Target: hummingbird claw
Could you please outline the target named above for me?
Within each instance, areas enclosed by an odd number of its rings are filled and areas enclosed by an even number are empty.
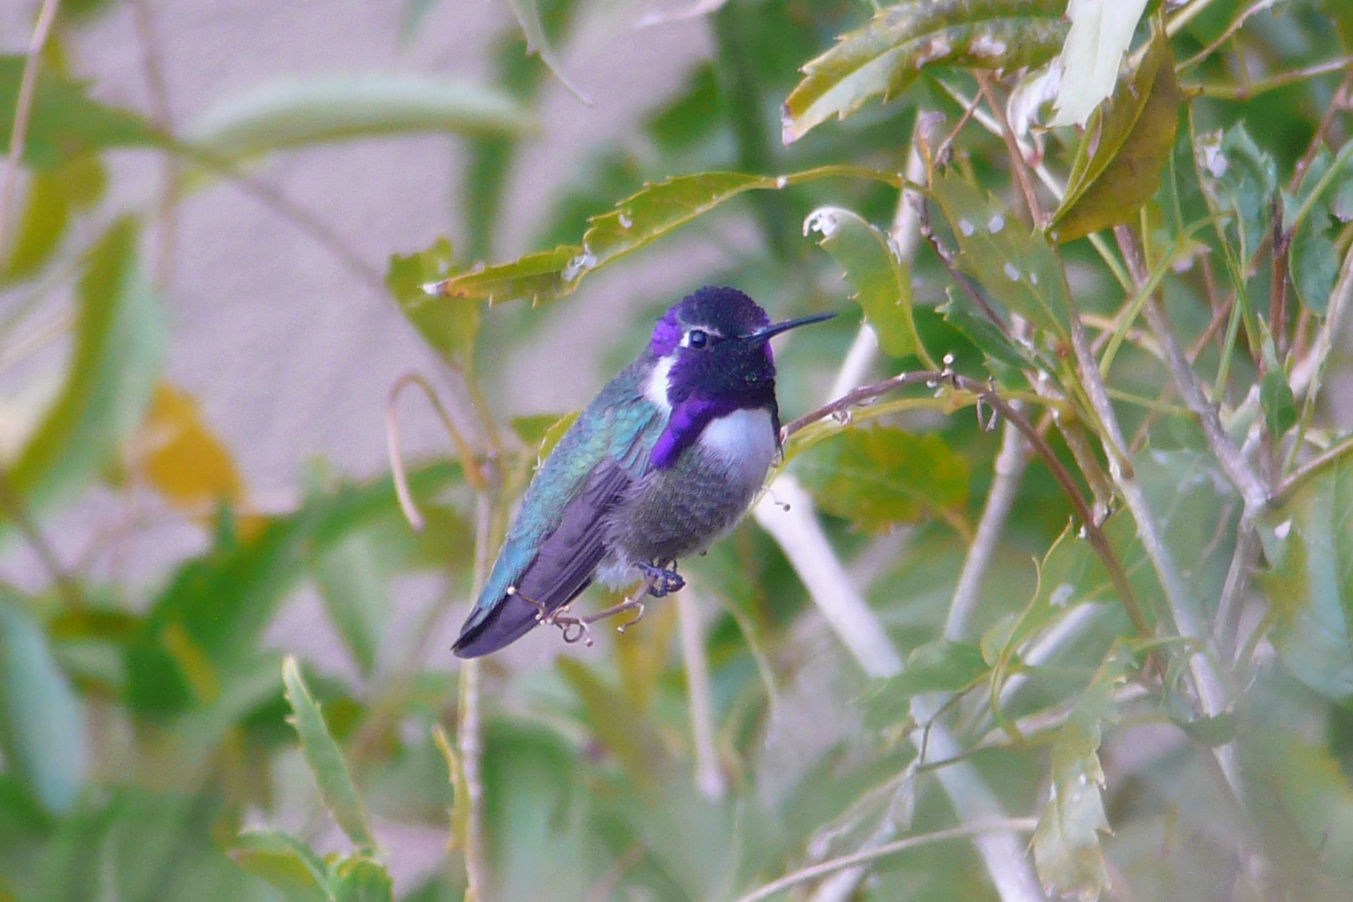
[[[646,613],[646,607],[644,603],[636,600],[634,603],[636,610],[635,616],[623,623],[617,626],[617,631],[623,633],[630,627],[635,625],[643,619]]]

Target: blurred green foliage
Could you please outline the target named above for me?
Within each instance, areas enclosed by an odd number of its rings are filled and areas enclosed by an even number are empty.
[[[16,135],[21,190],[0,200],[0,285],[25,298],[0,318],[0,362],[19,359],[24,321],[65,309],[70,354],[59,385],[0,463],[0,551],[31,553],[50,578],[40,591],[0,584],[0,900],[891,899],[1323,899],[1344,897],[1353,874],[1353,551],[1350,425],[1328,399],[1349,383],[1340,341],[1353,287],[1353,21],[1339,0],[1284,3],[1279,15],[1238,0],[1147,5],[1113,94],[1082,128],[1032,129],[1014,113],[1047,83],[1068,29],[1059,0],[906,0],[892,5],[745,0],[700,5],[714,51],[644,115],[635,143],[598,144],[534,225],[537,252],[495,263],[503,196],[524,139],[543,140],[534,112],[549,78],[566,78],[553,51],[589,3],[512,2],[517,23],[492,39],[493,88],[365,73],[258,87],[171,135],[140,112],[99,102],[55,35],[39,57],[0,56],[0,147]],[[176,336],[144,263],[141,235],[164,211],[134,210],[109,223],[92,216],[118,148],[177,160],[184,192],[292,146],[432,131],[464,138],[468,191],[455,215],[474,239],[389,258],[390,316],[405,315],[473,401],[496,373],[481,351],[505,302],[566,304],[584,276],[683,230],[749,222],[758,234],[729,272],[691,273],[691,284],[733,282],[785,312],[857,303],[865,332],[848,353],[852,316],[804,336],[781,367],[781,408],[804,412],[843,366],[858,394],[788,438],[785,472],[807,488],[796,535],[747,523],[688,567],[692,586],[595,654],[563,644],[549,667],[458,664],[425,637],[470,595],[534,466],[568,423],[553,416],[468,422],[451,406],[447,459],[366,483],[316,471],[294,510],[258,512],[228,449],[188,395],[162,378]],[[136,590],[50,561],[45,530],[96,490],[126,500],[130,483],[148,485],[212,538],[139,602]],[[266,627],[302,589],[313,590],[351,668],[297,659],[261,640]],[[410,651],[387,661],[394,588],[417,573],[445,582],[441,601],[417,615]],[[415,832],[439,852],[412,877],[402,847]],[[616,354],[638,348],[653,297],[637,305]],[[423,513],[418,534],[400,516],[400,482]],[[416,33],[436,0],[413,0],[402,27]],[[62,5],[57,30],[80,27],[89,4]],[[1004,859],[978,834],[1012,841]]]

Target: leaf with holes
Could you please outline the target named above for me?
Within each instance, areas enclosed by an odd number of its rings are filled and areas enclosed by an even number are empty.
[[[892,357],[902,357],[923,351],[913,318],[911,280],[907,266],[897,254],[885,235],[853,211],[838,207],[820,207],[809,214],[804,223],[804,234],[818,233],[818,244],[832,256],[856,290],[853,296],[878,336],[880,348]]]

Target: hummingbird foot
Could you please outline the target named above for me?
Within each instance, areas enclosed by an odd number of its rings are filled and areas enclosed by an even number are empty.
[[[635,563],[638,568],[647,578],[648,588],[646,592],[656,598],[663,597],[684,587],[685,581],[675,569],[675,561],[668,561],[668,568],[645,561]]]

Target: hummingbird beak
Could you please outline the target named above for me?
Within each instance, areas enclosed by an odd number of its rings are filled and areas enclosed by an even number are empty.
[[[765,341],[774,336],[790,329],[800,326],[825,321],[836,316],[835,312],[824,312],[790,320],[771,324],[739,337],[746,340]]]

